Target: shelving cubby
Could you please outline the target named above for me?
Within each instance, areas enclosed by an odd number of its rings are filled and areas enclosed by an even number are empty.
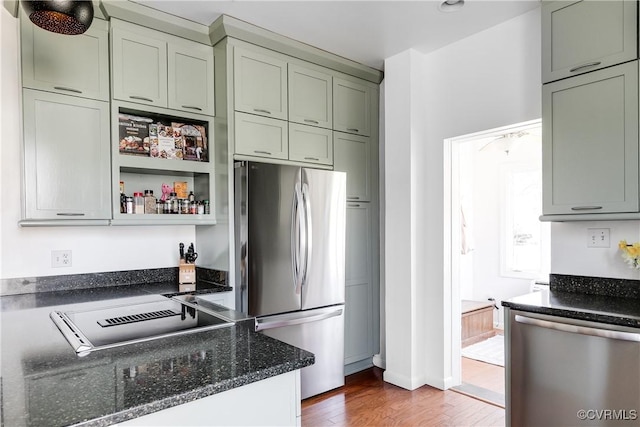
[[[213,117],[176,111],[124,102],[112,101],[112,196],[113,216],[112,225],[210,225],[216,223],[215,206],[215,171],[213,131]],[[124,191],[127,196],[133,196],[134,191],[144,193],[144,190],[153,190],[155,198],[160,199],[162,195],[162,184],[173,186],[176,181],[187,183],[187,193],[193,190],[196,200],[210,200],[210,214],[125,214],[120,212],[120,181],[124,181]],[[154,138],[148,135],[149,130],[143,126],[159,123],[166,124],[168,129],[177,123],[204,129],[206,146],[200,154],[205,160],[170,159],[150,156]],[[130,130],[131,134],[127,140],[132,147],[131,153],[139,152],[145,154],[131,154],[121,151],[121,143],[124,151],[130,148],[122,136]],[[146,119],[132,121],[133,127],[121,126],[121,117]],[[140,132],[140,137],[135,137],[136,126]],[[136,152],[135,143],[140,147]],[[191,144],[195,144],[195,139],[191,139]]]

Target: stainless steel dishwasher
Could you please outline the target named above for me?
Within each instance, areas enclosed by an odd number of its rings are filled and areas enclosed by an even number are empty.
[[[505,361],[506,365],[506,425],[515,427],[540,426],[640,426],[640,329],[518,311],[505,307],[506,331]]]

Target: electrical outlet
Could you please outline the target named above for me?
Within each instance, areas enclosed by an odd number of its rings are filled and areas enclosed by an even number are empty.
[[[588,236],[587,247],[592,248],[610,248],[610,228],[588,228]]]
[[[53,268],[62,267],[72,267],[72,250],[55,250],[51,252],[51,264]]]

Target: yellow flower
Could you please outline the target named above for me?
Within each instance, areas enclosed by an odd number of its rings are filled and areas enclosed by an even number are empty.
[[[626,249],[627,245],[627,244],[626,240],[621,240],[619,243],[619,249]]]

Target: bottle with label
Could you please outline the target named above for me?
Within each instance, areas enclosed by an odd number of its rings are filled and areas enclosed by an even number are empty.
[[[179,198],[178,200],[177,195],[175,192],[171,192],[170,194],[171,210],[171,214],[178,214],[180,210]]]
[[[209,200],[204,200],[204,214],[210,214],[210,204]]]
[[[134,201],[133,197],[126,197],[125,200],[125,213],[129,214],[133,214],[134,212]]]

